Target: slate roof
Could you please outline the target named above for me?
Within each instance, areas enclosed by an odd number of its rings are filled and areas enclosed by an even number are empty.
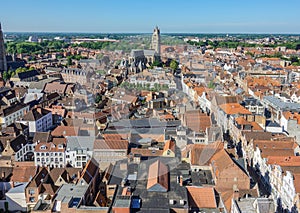
[[[25,115],[23,118],[24,121],[36,121],[48,114],[52,112],[42,108],[35,108],[33,109],[26,114]]]
[[[22,134],[19,135],[14,139],[10,142],[10,145],[14,152],[18,152],[22,147],[22,145],[25,145],[29,142],[25,139],[27,138]]]
[[[17,103],[19,104],[12,105],[2,109],[1,108],[0,115],[7,116],[13,113],[26,107],[28,105],[21,103]]]
[[[29,71],[18,73],[13,77],[15,78],[19,78],[21,81],[27,78],[29,78],[39,75],[38,71],[36,70],[31,70]]]
[[[300,112],[300,104],[298,103],[285,102],[281,100],[281,99],[274,96],[264,96],[263,100],[266,102],[271,104],[272,106],[281,110],[288,111],[293,111]]]
[[[86,149],[87,151],[91,151],[93,150],[95,138],[94,137],[86,136],[68,136],[67,139],[67,144],[66,149],[71,151],[81,149]]]

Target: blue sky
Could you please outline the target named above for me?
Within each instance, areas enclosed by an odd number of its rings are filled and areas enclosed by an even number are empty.
[[[154,26],[157,25],[161,28],[161,32],[206,33],[300,33],[300,0],[192,0],[85,0],[8,0],[0,2],[1,8],[0,18],[5,32],[105,32],[124,32],[128,33],[133,32],[151,32]]]

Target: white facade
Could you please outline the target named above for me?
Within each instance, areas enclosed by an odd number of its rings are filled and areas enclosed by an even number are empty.
[[[129,79],[129,83],[133,84],[138,85],[138,84],[144,86],[142,87],[146,87],[148,84],[150,89],[156,88],[155,87],[156,84],[161,85],[167,85],[169,89],[176,89],[176,83],[172,80],[166,78],[164,79],[160,79],[156,78],[155,80],[149,81],[146,79],[137,79],[137,77],[135,76],[131,76]]]
[[[92,158],[93,152],[94,151],[88,151],[85,149],[82,149],[78,150],[74,150],[70,151],[66,150],[65,156],[66,154],[66,162],[73,166],[71,167],[78,168],[83,168],[86,164],[88,160]]]
[[[291,172],[287,171],[285,176],[283,176],[282,185],[281,198],[283,206],[283,208],[288,208],[290,211],[294,204],[294,199],[296,195],[295,187],[294,184],[294,180],[293,176]]]
[[[293,175],[290,171],[286,171],[284,172],[279,165],[270,165],[267,163],[267,159],[261,157],[260,151],[258,147],[257,147],[255,153],[254,151],[254,155],[253,162],[256,168],[259,169],[261,177],[262,177],[262,182],[265,186],[265,188],[269,190],[273,196],[274,200],[281,199],[282,204],[282,208],[291,210],[291,209],[294,205],[296,195],[297,195],[294,184],[294,180]]]
[[[39,119],[35,121],[19,121],[22,123],[26,125],[28,125],[30,134],[31,133],[38,132],[46,132],[51,129],[52,125],[53,126],[52,114],[50,111],[49,113],[45,115]]]
[[[300,96],[296,96],[298,95],[295,93],[291,96],[291,100],[296,103],[300,103]]]
[[[9,114],[5,116],[3,114],[0,118],[1,126],[4,127],[6,127],[23,117],[29,110],[29,106],[24,106],[24,107]]]
[[[72,165],[72,167],[77,168],[83,168],[90,159],[92,158],[93,154],[93,150],[94,142],[95,138],[90,136],[70,136],[68,137],[67,138],[67,142],[65,154],[66,158],[66,163]]]
[[[33,144],[29,144],[27,143],[26,145],[22,145],[21,149],[17,152],[15,154],[15,160],[18,161],[24,161],[29,160],[25,157],[28,153],[32,152],[33,154],[34,150],[36,144],[35,143]]]
[[[206,96],[206,94],[204,91],[203,94],[200,96],[198,96],[198,101],[201,109],[206,112],[211,111],[211,101],[208,100]]]
[[[34,153],[34,158],[35,166],[48,166],[54,168],[61,168],[65,167],[66,164],[64,148],[63,145],[58,145],[57,149],[53,143],[49,143],[51,147],[50,151],[46,151],[50,149],[46,146],[40,146],[40,150],[42,151],[37,151],[37,149]],[[51,150],[52,147],[53,150]]]
[[[298,124],[298,120],[296,119],[286,119],[285,116],[281,116],[280,123],[280,124],[283,129],[283,131],[287,132],[290,137],[296,137],[297,142],[299,143],[300,141],[300,124]]]

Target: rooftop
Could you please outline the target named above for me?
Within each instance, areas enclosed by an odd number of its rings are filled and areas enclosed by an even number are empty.
[[[93,150],[95,138],[94,137],[80,136],[67,136],[67,144],[66,148],[68,151],[72,151],[82,149],[86,149],[87,151],[91,151]]]
[[[61,201],[64,203],[69,203],[73,197],[74,199],[75,197],[80,198],[84,196],[89,186],[87,185],[83,185],[67,184],[63,184],[59,189],[56,194],[56,196],[54,200]]]

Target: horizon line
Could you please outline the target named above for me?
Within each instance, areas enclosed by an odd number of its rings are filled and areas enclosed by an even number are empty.
[[[164,32],[159,34],[162,34],[160,35],[167,34],[222,34],[226,35],[243,34],[251,34],[255,35],[264,34],[270,35],[272,34],[277,35],[275,34],[286,35],[300,35],[300,32]],[[6,31],[8,32],[3,31],[4,35],[6,33],[47,33],[51,34],[58,33],[64,33],[69,34],[73,33],[77,34],[81,33],[82,34],[152,34],[152,32],[88,32],[68,31]]]

